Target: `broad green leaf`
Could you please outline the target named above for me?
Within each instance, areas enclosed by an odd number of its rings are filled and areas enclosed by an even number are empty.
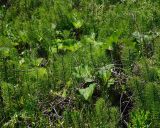
[[[28,37],[27,38],[27,33],[25,31],[21,31],[20,30],[19,35],[23,42],[26,42]]]
[[[53,46],[51,46],[49,50],[50,50],[50,53],[55,54],[53,53],[57,53],[57,47]]]
[[[75,22],[73,22],[73,26],[77,29],[82,27],[81,26],[84,24],[79,20]]]
[[[67,94],[67,89],[64,89],[62,95],[63,98],[66,98]]]
[[[29,76],[32,78],[37,79],[45,79],[46,78],[48,74],[46,68],[35,68],[31,69],[31,71],[29,72]]]
[[[98,71],[98,75],[99,73],[101,80],[102,78],[104,82],[107,83],[111,76],[111,70],[113,66],[114,65],[107,65],[103,67]]]
[[[38,76],[41,78],[42,78],[46,76],[47,76],[47,72],[46,68],[39,68],[38,72]]]
[[[35,66],[39,66],[41,63],[43,59],[44,58],[39,58],[35,60],[34,63]]]
[[[115,80],[113,78],[109,80],[108,83],[108,87],[109,87],[114,84]]]
[[[19,64],[22,65],[25,63],[25,59],[23,57],[20,61],[19,59]]]
[[[83,96],[85,100],[89,100],[93,94],[94,90],[95,90],[96,84],[94,83],[95,84],[90,84],[89,87],[88,87],[84,89],[79,89],[79,93]]]
[[[75,72],[73,74],[75,77],[84,79],[86,81],[84,82],[89,82],[93,81],[92,78],[91,70],[92,70],[88,65],[82,66],[82,65],[75,68]]]
[[[10,49],[7,47],[0,47],[0,54],[5,57],[8,57],[10,53]]]

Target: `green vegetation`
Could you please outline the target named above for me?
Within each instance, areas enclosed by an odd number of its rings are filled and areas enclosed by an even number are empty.
[[[0,127],[5,128],[42,127],[53,128],[121,128],[160,128],[160,45],[160,2],[157,0],[65,0],[0,0],[0,96]]]

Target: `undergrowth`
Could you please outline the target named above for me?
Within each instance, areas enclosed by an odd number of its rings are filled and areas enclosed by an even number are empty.
[[[160,103],[159,99],[160,95],[159,86],[160,82],[160,48],[159,44],[160,4],[158,1],[150,0],[143,0],[139,1],[135,0],[62,0],[17,0],[13,1],[9,0],[0,0],[0,68],[0,127],[5,128],[30,127],[91,128],[115,128],[119,127],[140,128],[160,128],[160,111],[159,107]]]

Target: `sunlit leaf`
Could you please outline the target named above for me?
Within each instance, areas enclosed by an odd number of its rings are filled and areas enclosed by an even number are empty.
[[[112,78],[113,79],[109,79],[107,87],[108,86],[109,87],[114,84],[115,80]]]
[[[8,57],[10,53],[10,49],[7,47],[0,47],[0,54],[4,57]]]
[[[89,87],[88,87],[84,89],[79,89],[79,93],[83,96],[85,100],[89,100],[93,94],[94,90],[95,90],[96,84],[94,83],[95,84],[90,84]]]
[[[73,26],[77,29],[82,27],[81,26],[84,24],[79,20],[75,22],[73,22]]]

